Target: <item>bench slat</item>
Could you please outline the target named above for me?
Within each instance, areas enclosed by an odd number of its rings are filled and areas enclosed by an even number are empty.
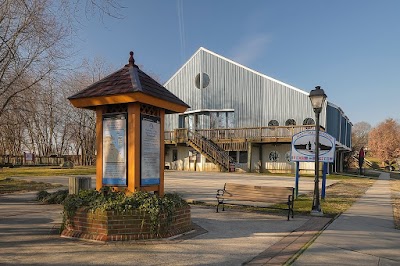
[[[258,186],[244,185],[232,183],[225,183],[225,190],[223,196],[216,196],[221,199],[232,199],[254,201],[269,202],[273,201],[277,202],[285,200],[287,196],[292,194],[293,188],[287,187],[274,187]]]
[[[216,197],[218,201],[217,212],[219,204],[224,204],[224,200],[241,201],[255,202],[274,203],[284,203],[284,202],[288,204],[288,220],[291,211],[293,217],[293,203],[294,191],[293,187],[280,187],[245,185],[233,183],[225,183],[224,190],[218,190]]]

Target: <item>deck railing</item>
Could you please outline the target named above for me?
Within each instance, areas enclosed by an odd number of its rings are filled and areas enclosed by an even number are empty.
[[[295,134],[305,130],[314,130],[316,126],[312,125],[306,125],[308,126],[301,125],[303,126],[282,126],[264,127],[242,128],[233,128],[211,129],[197,129],[196,132],[201,135],[208,139],[212,140],[216,142],[220,142],[226,140],[235,140],[240,141],[259,140],[273,138],[279,139],[280,138],[291,138]],[[184,128],[180,128],[173,131],[165,131],[165,143],[183,143],[187,142],[188,138],[188,129]],[[323,132],[324,130],[322,127],[321,129]]]

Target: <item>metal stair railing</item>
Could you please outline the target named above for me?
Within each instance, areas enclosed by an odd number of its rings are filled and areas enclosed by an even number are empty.
[[[367,166],[372,167],[372,165],[373,163],[365,158],[364,157],[364,162]],[[353,155],[352,157],[358,164],[359,159],[356,155]]]
[[[189,130],[188,135],[188,141],[187,143],[199,152],[206,156],[212,161],[217,164],[218,164],[223,167],[227,170],[229,169],[230,161],[231,161],[228,153],[220,148],[220,147],[203,136],[195,132]]]

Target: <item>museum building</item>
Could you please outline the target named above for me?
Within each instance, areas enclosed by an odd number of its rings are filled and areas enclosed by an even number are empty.
[[[256,172],[273,172],[290,173],[295,171],[295,163],[290,160],[292,135],[305,130],[315,130],[315,115],[309,99],[309,93],[253,70],[202,47],[163,85],[191,107],[184,113],[165,115],[165,167],[169,169],[199,171],[226,171],[230,170]],[[329,172],[342,172],[344,155],[351,150],[351,136],[352,124],[341,108],[331,102],[327,99],[323,107],[320,117],[321,130],[336,138],[335,161],[329,165]],[[315,163],[300,162],[300,170],[313,172]]]

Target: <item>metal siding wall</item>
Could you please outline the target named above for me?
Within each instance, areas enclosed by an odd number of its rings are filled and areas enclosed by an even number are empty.
[[[338,108],[334,106],[328,105],[327,108],[327,127],[326,129],[328,134],[329,134],[336,138],[336,141],[341,143],[349,148],[351,148],[351,137],[352,125],[348,119]]]
[[[334,137],[335,137],[336,140],[339,141],[340,135],[340,115],[339,111],[335,108],[329,105],[327,107],[327,127],[326,129],[327,133]]]
[[[200,50],[180,71],[165,87],[192,107],[190,110],[203,109],[235,109],[235,120],[234,127],[251,127],[268,126],[268,122],[273,119],[278,121],[280,125],[285,125],[286,119],[294,119],[297,125],[302,125],[304,119],[309,118],[315,118],[308,95],[295,90],[285,85],[253,72],[206,51]],[[197,89],[195,86],[195,77],[200,71],[206,73],[210,79],[209,85],[203,89]],[[166,115],[166,130],[171,130],[178,127],[178,115]],[[321,126],[326,127],[325,108],[323,109],[320,121]]]
[[[200,73],[200,53],[198,53],[189,61],[187,63],[173,79],[165,85],[166,88],[190,106],[192,107],[186,111],[200,109],[202,105],[201,102],[201,90],[195,86],[195,79],[197,74]],[[170,114],[165,116],[165,130],[170,131],[178,127],[178,120],[179,114]]]
[[[347,126],[346,128],[347,124],[346,120],[342,115],[341,118],[341,135],[340,142],[343,144],[347,143],[346,142]]]
[[[239,66],[203,51],[203,65],[202,70],[210,76],[210,85],[206,88],[202,90],[203,109],[222,109],[231,108],[235,110],[236,127],[250,127],[267,126],[269,121],[273,119],[277,120],[281,125],[285,125],[286,120],[291,118],[296,120],[296,125],[301,125],[304,119],[310,117],[314,119],[314,114],[309,100],[308,95],[294,90],[284,85],[271,80]],[[324,112],[321,116],[321,126],[325,125]]]
[[[349,136],[347,141],[346,146],[351,148],[352,146],[351,135],[352,137],[352,125],[349,121],[348,123],[348,127],[347,136]]]

